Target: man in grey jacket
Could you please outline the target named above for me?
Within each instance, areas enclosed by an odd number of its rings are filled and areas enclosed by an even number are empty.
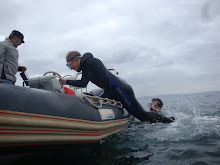
[[[9,36],[9,37],[5,39],[6,40],[0,42],[0,82],[3,83],[12,84],[14,85],[16,81],[16,76],[17,71],[25,71],[28,69],[24,66],[19,66],[18,64],[18,60],[19,56],[18,51],[16,48],[23,43],[24,43],[24,38],[23,34],[16,30],[13,30]]]

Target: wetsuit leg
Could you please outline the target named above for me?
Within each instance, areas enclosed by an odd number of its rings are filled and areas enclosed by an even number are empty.
[[[131,86],[122,80],[109,73],[109,76],[111,80],[111,96],[116,100],[120,101],[126,110],[135,117],[142,121],[147,121],[152,123],[153,122],[158,122],[156,121],[162,122],[169,123],[169,122],[166,117],[163,116],[158,113],[153,112],[149,112],[145,111],[135,97],[134,92]]]
[[[126,110],[130,113],[135,117],[139,119],[139,113],[137,109],[137,108],[142,111],[142,110],[145,111],[136,99],[134,95],[134,94],[133,90],[131,86],[125,82],[124,82],[110,73],[109,74],[109,75],[111,83],[111,90],[110,92],[112,97],[116,100],[120,101]]]

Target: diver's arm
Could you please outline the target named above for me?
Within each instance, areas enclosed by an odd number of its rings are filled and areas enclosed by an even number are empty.
[[[157,112],[150,112],[144,111],[146,112],[142,113],[141,117],[139,119],[142,121],[144,121],[152,123],[160,122],[165,123],[169,123],[174,122],[175,119],[166,117],[162,114]]]
[[[163,117],[163,120],[162,118],[161,122],[166,123],[171,123],[175,121],[175,119],[176,118],[172,117],[167,118],[169,117]]]
[[[89,81],[89,79],[85,76],[82,74],[82,76],[81,80],[66,80],[66,84],[69,85],[75,86],[78,87],[86,87]]]

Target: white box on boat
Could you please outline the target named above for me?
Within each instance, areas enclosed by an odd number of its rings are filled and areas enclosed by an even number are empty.
[[[29,86],[32,88],[42,89],[45,90],[52,91],[56,92],[65,93],[64,87],[63,89],[61,84],[60,84],[55,76],[40,76],[42,77],[30,78],[29,77],[28,83],[29,81]]]

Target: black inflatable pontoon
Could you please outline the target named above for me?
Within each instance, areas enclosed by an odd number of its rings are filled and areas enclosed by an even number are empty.
[[[105,99],[94,96],[83,95],[83,97],[73,96],[53,91],[61,91],[61,88],[57,88],[52,91],[42,90],[45,86],[49,89],[48,81],[44,82],[43,79],[50,79],[57,83],[58,81],[52,76],[42,76],[44,77],[34,79],[33,82],[29,81],[30,86],[35,87],[33,88],[9,85],[0,83],[0,146],[13,146],[55,144],[95,143],[102,139],[127,128],[130,120],[128,113],[122,107],[120,103],[113,100]]]

